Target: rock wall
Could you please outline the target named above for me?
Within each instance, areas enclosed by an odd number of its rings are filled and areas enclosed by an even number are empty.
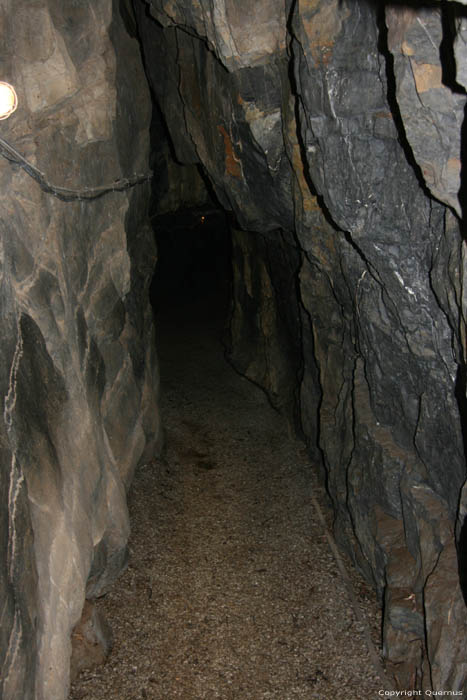
[[[125,491],[138,461],[154,450],[158,438],[157,381],[153,331],[147,290],[155,259],[152,236],[146,222],[148,184],[91,200],[66,202],[44,191],[26,171],[2,157],[0,161],[1,195],[1,279],[2,357],[0,383],[2,396],[1,449],[0,597],[3,602],[0,644],[0,696],[5,700],[60,700],[67,696],[71,632],[81,614],[85,597],[99,596],[125,566],[128,523]],[[20,107],[2,126],[2,135],[55,185],[80,189],[96,187],[148,169],[150,101],[137,40],[128,35],[110,0],[95,4],[37,0],[17,4],[4,0],[0,7],[3,37],[2,78],[16,85]]]
[[[212,206],[206,184],[199,163],[180,163],[175,159],[169,134],[163,117],[155,104],[153,110],[151,125],[151,155],[150,162],[153,173],[152,179],[150,217],[155,217],[187,209]]]
[[[467,663],[464,648],[467,617],[459,579],[455,529],[458,524],[460,569],[466,556],[463,546],[465,459],[458,402],[465,394],[463,279],[464,256],[461,231],[464,202],[462,172],[466,10],[457,3],[394,5],[356,0],[300,0],[282,3],[233,1],[188,3],[138,0],[136,5],[147,70],[180,162],[202,163],[222,206],[233,212],[238,225],[234,237],[235,292],[231,351],[241,370],[268,390],[274,403],[290,414],[290,400],[297,396],[300,421],[314,459],[320,457],[336,516],[336,535],[375,586],[384,604],[383,637],[388,670],[400,689],[467,690]]]
[[[203,203],[206,196],[200,166],[220,202],[233,216],[234,284],[230,353],[238,368],[268,391],[273,404],[303,431],[335,505],[335,534],[376,588],[384,604],[383,637],[387,667],[400,689],[467,690],[466,625],[467,559],[467,494],[461,413],[465,418],[466,332],[465,174],[463,170],[467,27],[466,3],[380,3],[361,0],[170,2],[163,0],[64,4],[54,0],[2,1],[0,15],[5,41],[2,78],[16,84],[20,107],[2,126],[2,135],[53,183],[70,188],[92,188],[148,169],[150,101],[137,38],[144,46],[146,69],[163,118],[155,130],[154,165],[162,165],[154,186],[161,212]],[[67,694],[71,635],[85,601],[104,592],[125,565],[128,524],[125,493],[137,463],[156,449],[159,436],[157,373],[148,287],[156,257],[147,220],[149,184],[88,200],[66,202],[43,190],[29,173],[1,157],[1,277],[2,356],[0,386],[3,395],[0,550],[0,594],[4,603],[0,636],[0,696],[6,699],[62,700]],[[160,135],[167,127],[171,144]]]
[[[233,270],[231,315],[229,324],[227,348],[228,356],[238,371],[262,387],[266,392],[273,406],[278,410],[297,428],[300,424],[300,416],[297,407],[297,393],[302,371],[302,360],[300,307],[296,294],[296,280],[300,262],[300,256],[293,240],[288,239],[284,231],[252,235],[248,232],[232,228],[232,264]]]
[[[378,51],[378,42],[385,39],[382,21],[367,4],[348,4],[326,25],[329,10],[312,8],[296,13],[293,17],[295,73],[300,101],[300,128],[310,175],[334,224],[346,233],[346,244],[339,245],[340,271],[332,273],[334,295],[351,319],[338,333],[343,340],[336,353],[331,374],[322,371],[330,357],[326,328],[316,345],[323,399],[321,409],[321,443],[337,514],[337,532],[355,534],[358,545],[354,553],[361,567],[371,575],[385,600],[384,638],[386,655],[402,687],[433,685],[437,689],[465,683],[466,661],[455,644],[465,635],[465,609],[458,581],[453,527],[465,469],[461,430],[455,396],[457,343],[453,331],[455,324],[439,303],[433,278],[442,276],[443,297],[452,283],[446,272],[450,256],[457,257],[461,238],[450,235],[451,215],[428,194],[411,159],[419,154],[404,144],[396,123],[405,113],[396,111],[389,81],[398,85],[397,66]],[[424,136],[434,170],[444,172],[444,152]],[[302,296],[313,320],[313,291]],[[326,42],[315,35],[314,26],[327,27]],[[447,104],[445,93],[433,98],[432,106]],[[423,142],[424,121],[416,124],[418,141]],[[344,440],[335,441],[336,424]],[[433,73],[429,65],[422,64],[421,72]],[[427,24],[423,12],[415,25]],[[312,285],[309,272],[301,278]],[[442,21],[438,10],[429,13]],[[442,177],[436,194],[442,193]]]

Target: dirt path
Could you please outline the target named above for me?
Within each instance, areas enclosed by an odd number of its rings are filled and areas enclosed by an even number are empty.
[[[163,407],[168,443],[164,457],[144,466],[137,473],[130,497],[132,528],[130,565],[115,589],[99,602],[115,633],[114,649],[105,667],[83,673],[72,688],[71,700],[130,699],[238,700],[349,699],[378,698],[382,686],[374,671],[347,592],[310,501],[313,477],[302,444],[289,438],[282,420],[270,407],[262,391],[235,373],[224,361],[214,321],[200,333],[200,320],[192,314],[189,326],[166,325],[160,344]],[[350,571],[355,590],[377,642],[379,613],[373,594],[355,572]]]

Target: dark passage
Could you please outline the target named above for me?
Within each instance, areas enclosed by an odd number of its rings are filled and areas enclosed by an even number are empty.
[[[163,455],[140,468],[133,481],[129,503],[132,526],[129,567],[117,586],[99,603],[114,630],[115,645],[107,664],[96,671],[84,672],[71,693],[72,700],[137,698],[165,700],[169,698],[243,700],[337,698],[345,687],[351,697],[375,697],[381,685],[375,674],[345,586],[310,503],[311,488],[318,494],[303,443],[290,439],[285,422],[269,404],[263,392],[231,369],[224,359],[221,339],[228,299],[228,237],[225,230],[198,220],[201,212],[184,212],[180,219],[156,220],[161,263],[151,291],[156,309],[156,330],[161,372],[161,408],[167,441]],[[353,570],[351,577],[378,644],[379,612],[375,596]],[[321,504],[331,519],[322,493]],[[184,272],[177,266],[181,255]],[[212,250],[214,239],[220,246]]]
[[[231,287],[231,251],[230,234],[226,216],[222,210],[211,207],[200,207],[153,217],[152,221],[158,250],[158,261],[151,288],[151,302],[156,315],[163,309],[167,310],[192,304],[202,304],[203,300],[216,301],[217,312],[227,309]]]

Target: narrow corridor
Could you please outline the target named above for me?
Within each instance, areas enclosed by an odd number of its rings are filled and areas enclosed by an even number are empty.
[[[114,589],[99,603],[114,630],[114,649],[105,667],[83,673],[72,689],[72,700],[125,699],[246,700],[277,699],[377,698],[381,684],[372,667],[344,585],[310,501],[313,478],[302,443],[291,439],[279,415],[270,407],[262,391],[234,372],[223,358],[218,317],[200,301],[185,308],[183,322],[173,311],[157,318],[162,380],[162,407],[166,429],[166,450],[163,457],[143,466],[136,475],[130,495],[132,527],[130,566]],[[379,611],[372,592],[355,572],[350,572],[358,598],[378,641]]]

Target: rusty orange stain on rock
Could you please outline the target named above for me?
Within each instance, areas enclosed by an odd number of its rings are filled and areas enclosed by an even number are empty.
[[[330,61],[332,57],[332,49],[334,45],[334,42],[325,42],[327,43],[323,43],[320,47],[321,53],[321,58],[322,64],[326,66]]]
[[[222,135],[224,140],[225,158],[225,171],[230,175],[238,178],[242,177],[242,170],[240,160],[235,154],[231,138],[223,125],[218,125],[218,130]]]
[[[387,36],[388,47],[391,51],[396,50],[401,50],[404,55],[412,55],[413,52],[410,45],[407,43],[406,38],[412,25],[417,20],[417,11],[413,8],[394,6],[388,6],[386,9],[386,22],[388,30],[388,38]]]
[[[316,211],[320,209],[317,198],[311,194],[309,186],[306,180],[301,152],[299,144],[294,144],[292,154],[293,167],[297,180],[302,200],[302,207],[305,212]]]
[[[393,116],[391,112],[385,111],[379,111],[374,113],[375,118],[379,118],[393,120]]]
[[[302,42],[305,53],[308,48],[313,58],[316,63],[320,62],[325,65],[329,63],[335,42],[342,29],[343,22],[351,12],[341,7],[339,0],[300,0],[299,5],[300,18],[308,40],[308,47]]]
[[[310,188],[305,175],[303,158],[300,146],[297,139],[296,123],[294,115],[294,108],[292,102],[288,105],[290,111],[286,112],[287,117],[287,139],[293,170],[297,184],[302,207],[304,212],[312,212],[320,210],[321,208],[316,197],[311,193]]]
[[[412,56],[416,53],[414,49],[407,41],[403,41],[401,47],[401,52],[406,56]]]
[[[411,63],[417,92],[420,94],[429,90],[443,87],[442,80],[442,70],[440,65],[430,64],[426,63],[420,64],[412,60]]]
[[[462,164],[460,159],[456,157],[452,157],[447,160],[444,170],[443,168],[443,179],[447,187],[457,192],[459,188],[460,184],[460,176],[461,172]]]
[[[447,163],[447,167],[449,170],[460,171],[462,164],[459,158],[452,157],[448,159]]]

